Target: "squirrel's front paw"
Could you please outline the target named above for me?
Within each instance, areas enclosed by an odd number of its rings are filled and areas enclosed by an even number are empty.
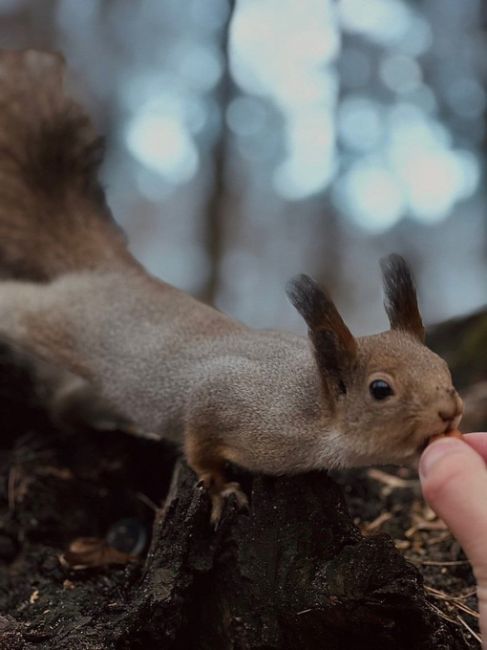
[[[212,476],[207,475],[201,478],[199,484],[207,488],[210,496],[212,506],[210,520],[215,529],[218,527],[223,511],[225,501],[230,495],[234,494],[239,509],[247,509],[249,504],[248,499],[238,482],[224,482],[217,480]]]
[[[226,498],[233,494],[235,496],[237,503],[239,509],[247,509],[249,504],[247,497],[238,482],[230,482],[222,484],[220,491],[212,492],[210,489],[210,496],[212,504],[212,508],[210,520],[216,529],[220,521],[223,510],[223,505]]]

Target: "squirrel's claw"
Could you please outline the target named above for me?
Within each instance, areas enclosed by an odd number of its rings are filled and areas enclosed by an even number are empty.
[[[211,502],[211,509],[210,522],[215,529],[218,528],[224,509],[225,500],[234,494],[238,510],[247,509],[249,504],[248,499],[238,482],[226,480],[222,459],[212,457],[212,463],[203,463],[200,458],[190,459],[190,464],[198,476],[197,489],[207,489]]]
[[[249,503],[246,495],[241,488],[238,482],[229,482],[221,485],[216,490],[214,486],[209,488],[210,497],[212,506],[211,512],[210,521],[214,528],[217,529],[220,522],[223,511],[225,500],[233,494],[235,496],[237,504],[239,510],[248,509]]]

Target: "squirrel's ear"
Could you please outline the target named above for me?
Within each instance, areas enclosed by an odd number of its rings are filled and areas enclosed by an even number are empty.
[[[320,286],[308,276],[300,275],[290,280],[286,287],[286,292],[293,305],[303,317],[309,328],[309,336],[314,348],[316,360],[322,378],[330,389],[346,392],[345,374],[355,359],[357,352],[357,344],[355,339],[341,317],[334,303]]]
[[[414,281],[409,268],[404,259],[396,253],[380,260],[382,270],[385,298],[384,305],[392,328],[406,331],[412,334],[423,343],[425,339],[425,332],[418,306]]]

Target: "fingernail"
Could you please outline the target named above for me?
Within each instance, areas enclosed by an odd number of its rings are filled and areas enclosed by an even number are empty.
[[[465,443],[459,440],[451,438],[446,438],[428,446],[421,456],[419,466],[419,473],[422,478],[424,478],[429,474],[436,463],[448,455],[464,451],[465,447]]]

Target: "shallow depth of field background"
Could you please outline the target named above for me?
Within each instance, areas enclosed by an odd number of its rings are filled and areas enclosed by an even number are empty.
[[[284,295],[285,281],[297,272],[308,272],[328,287],[356,335],[385,328],[377,259],[391,251],[403,252],[415,269],[425,321],[432,322],[473,310],[487,302],[487,202],[485,182],[487,94],[487,15],[480,0],[238,0],[45,0],[0,0],[0,46],[60,49],[69,61],[71,86],[88,107],[108,143],[103,178],[114,214],[128,233],[133,251],[154,274],[214,304],[249,324],[260,327],[303,328]]]

